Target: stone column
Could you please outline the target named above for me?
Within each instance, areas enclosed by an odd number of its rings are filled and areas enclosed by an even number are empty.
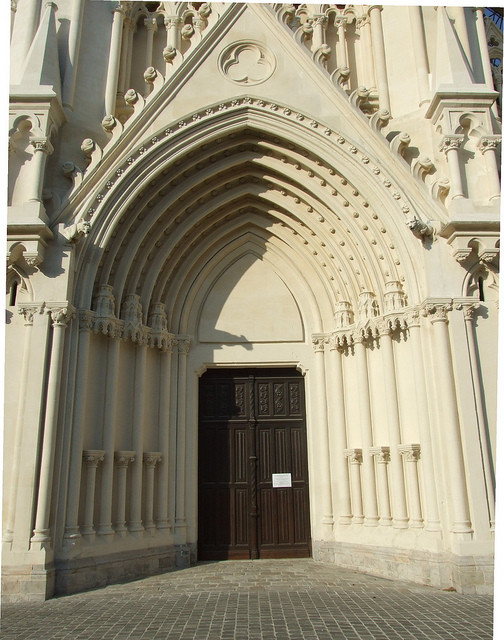
[[[29,2],[25,2],[21,7],[20,12],[17,16],[16,23],[16,36],[18,43],[18,52],[19,50],[18,60],[11,61],[18,66],[12,69],[11,78],[15,77],[21,72],[37,30],[39,23],[41,7],[41,0],[32,0]],[[17,2],[13,4],[11,1],[11,10],[17,11]]]
[[[26,305],[22,307],[18,307],[18,312],[24,316],[24,336],[20,377],[18,401],[18,408],[15,428],[14,445],[12,456],[12,463],[10,487],[9,493],[6,494],[7,502],[7,506],[5,514],[5,525],[3,537],[3,542],[12,542],[14,533],[16,506],[21,467],[21,456],[23,429],[24,420],[26,408],[27,386],[29,375],[29,365],[31,353],[31,340],[34,314],[40,311],[38,305]]]
[[[327,17],[323,14],[316,14],[313,18],[313,36],[312,36],[313,50],[314,54],[325,42],[325,28],[327,24]]]
[[[362,444],[362,466],[363,496],[365,520],[365,525],[370,526],[377,526],[379,519],[377,511],[377,501],[375,475],[373,459],[369,451],[373,445],[373,439],[371,415],[370,400],[370,393],[365,342],[365,338],[360,331],[354,335],[354,349],[357,362],[358,382],[358,388],[360,392],[361,402],[359,407]]]
[[[337,29],[338,38],[337,47],[337,64],[339,68],[344,68],[348,67],[348,60],[346,46],[346,30],[347,18],[344,16],[337,16],[334,21],[334,23]]]
[[[115,451],[114,458],[117,469],[117,507],[115,527],[115,531],[123,538],[127,531],[125,514],[126,504],[127,470],[129,464],[135,460],[135,451]]]
[[[379,98],[379,106],[381,110],[385,110],[390,112],[390,102],[388,81],[382,22],[381,15],[382,5],[372,5],[368,8],[371,26],[372,44],[374,58],[375,62],[376,80]]]
[[[420,101],[420,105],[430,101],[429,74],[429,69],[425,38],[424,27],[422,17],[422,8],[419,6],[410,6],[409,8],[412,36],[412,43],[414,52],[416,67],[416,72]]]
[[[482,64],[484,73],[485,83],[489,90],[494,90],[494,87],[492,71],[490,60],[488,53],[488,47],[484,19],[484,8],[478,7],[474,9],[476,16],[476,25],[478,40],[478,45],[480,57]],[[494,116],[498,118],[497,102],[495,101],[491,108]]]
[[[159,445],[162,457],[159,475],[159,484],[157,498],[157,519],[156,524],[159,529],[170,529],[168,509],[169,495],[168,489],[169,487],[169,474],[170,430],[173,426],[170,422],[171,373],[172,361],[172,340],[170,340],[166,352],[161,354],[160,373],[159,421],[158,432],[159,430]]]
[[[51,317],[53,333],[47,388],[46,407],[43,433],[39,480],[38,499],[36,511],[35,526],[31,540],[32,546],[35,542],[42,544],[51,542],[49,526],[50,520],[50,512],[53,482],[54,461],[60,399],[60,392],[65,330],[75,311],[71,305],[67,304],[63,306],[48,306]]]
[[[114,14],[112,27],[110,51],[108,65],[105,94],[105,115],[113,115],[115,111],[116,94],[118,86],[119,67],[121,50],[121,46],[124,16],[125,10],[119,3],[114,9]]]
[[[417,401],[416,406],[422,450],[423,470],[423,480],[425,491],[425,501],[426,531],[439,532],[441,528],[437,496],[431,439],[430,422],[428,407],[428,399],[423,361],[423,350],[421,341],[420,314],[416,308],[406,312],[405,316],[411,344],[411,353]]]
[[[179,535],[178,543],[185,543],[186,515],[186,438],[187,366],[187,357],[190,347],[190,339],[181,337],[177,340],[178,349],[177,424],[176,478],[175,530]]]
[[[85,506],[85,512],[83,525],[81,528],[82,535],[92,539],[95,535],[94,522],[94,509],[95,495],[96,475],[98,464],[104,460],[104,450],[85,450],[83,453],[83,461],[87,468],[86,477]]]
[[[356,27],[360,34],[361,45],[362,45],[360,56],[362,71],[363,75],[362,84],[365,88],[370,89],[375,87],[372,52],[370,25],[370,19],[368,15],[357,17]]]
[[[133,437],[132,435],[133,448],[136,452],[136,458],[131,471],[131,503],[130,501],[131,515],[129,525],[129,531],[135,533],[143,531],[144,527],[142,523],[142,486],[143,466],[144,416],[145,378],[147,347],[145,344],[139,344],[136,349],[135,370],[135,379],[133,413]]]
[[[32,201],[41,202],[47,156],[53,152],[53,148],[48,138],[39,138],[30,140],[30,144],[35,148],[30,164],[31,176],[31,183],[27,193],[26,201]]]
[[[481,381],[478,363],[478,357],[474,327],[474,315],[480,304],[460,304],[460,307],[463,311],[469,352],[469,356],[475,403],[483,469],[487,496],[490,526],[494,529],[495,521],[495,482],[494,471],[492,461],[491,448],[488,436],[488,429],[483,390],[483,386]]]
[[[501,135],[488,135],[482,137],[479,142],[478,146],[485,159],[487,180],[489,184],[490,200],[495,200],[500,198],[501,192],[501,187],[499,173],[499,167],[497,159],[497,149],[501,141]]]
[[[417,463],[420,456],[420,445],[415,444],[409,445],[399,445],[399,452],[404,457],[408,491],[408,496],[410,519],[410,527],[423,527],[423,521],[420,497]]]
[[[10,29],[10,36],[12,39],[12,35],[14,24],[15,16],[17,8],[17,0],[11,0],[11,8]]]
[[[68,55],[65,70],[62,89],[62,97],[63,105],[73,110],[73,105],[76,81],[78,69],[80,42],[81,42],[82,22],[85,0],[74,0],[72,8],[68,38]]]
[[[362,457],[362,449],[359,448],[355,449],[346,449],[344,452],[346,458],[348,458],[350,466],[351,488],[351,496],[353,519],[354,524],[360,524],[364,522],[364,518],[362,500],[361,473]]]
[[[437,369],[438,375],[437,379],[440,421],[443,448],[446,453],[445,461],[447,469],[446,476],[450,489],[452,508],[452,518],[451,531],[456,534],[468,534],[472,532],[468,503],[466,483],[466,478],[461,440],[455,384],[449,334],[447,313],[451,308],[451,304],[444,302],[428,302],[424,308],[424,312],[433,325],[435,349],[438,365]]]
[[[385,322],[381,328],[380,339],[383,361],[383,374],[386,381],[385,387],[390,448],[390,456],[391,488],[393,511],[393,523],[395,528],[406,528],[408,524],[408,519],[402,462],[397,448],[401,441],[401,437],[397,387],[392,339],[392,329],[389,323]]]
[[[175,16],[165,17],[164,23],[166,30],[167,45],[163,51],[163,56],[166,63],[165,78],[174,70],[173,62],[179,53],[181,48],[181,37],[180,30],[183,23],[179,17]]]
[[[153,55],[153,51],[154,35],[157,30],[157,21],[155,17],[144,18],[144,24],[146,28],[147,32],[147,36],[145,58],[145,69],[146,69],[152,66]],[[151,92],[152,88],[152,83],[146,83],[146,87],[145,91],[147,96]]]
[[[340,459],[341,452],[345,451],[347,447],[346,420],[345,407],[343,374],[342,370],[341,353],[338,348],[337,341],[334,337],[330,340],[329,362],[330,382],[328,389],[329,407],[331,407],[330,416],[331,433],[333,433],[337,456],[336,460]],[[351,524],[352,516],[348,470],[346,465],[338,464],[335,467],[335,483],[338,499],[337,511],[339,515],[338,520],[339,524]]]
[[[312,336],[312,343],[315,354],[315,362],[314,366],[316,403],[318,410],[318,417],[319,429],[316,437],[318,454],[317,459],[317,475],[318,481],[315,493],[319,496],[322,514],[321,522],[323,534],[328,537],[332,534],[334,522],[332,508],[330,461],[326,389],[326,382],[324,356],[325,337],[319,336]]]
[[[155,525],[153,517],[154,499],[154,474],[156,463],[162,459],[161,453],[157,452],[145,452],[143,455],[144,466],[146,471],[145,502],[145,517],[144,526],[146,530],[150,531],[155,528]]]
[[[462,184],[460,163],[459,158],[459,150],[462,144],[464,138],[463,134],[452,134],[450,135],[444,135],[440,146],[440,150],[445,153],[447,160],[450,178],[450,195],[452,200],[459,198],[464,198],[465,196]]]
[[[374,447],[370,450],[376,461],[379,503],[380,524],[384,526],[392,526],[392,521],[390,505],[389,489],[388,474],[387,467],[390,461],[390,448],[385,446],[381,447]]]
[[[108,345],[105,388],[103,423],[103,448],[105,452],[105,459],[102,468],[102,477],[99,521],[97,531],[98,535],[105,536],[110,540],[114,533],[112,526],[112,508],[114,461],[115,429],[117,394],[117,376],[120,346],[119,333],[118,331]]]
[[[81,482],[82,456],[83,437],[85,416],[88,378],[88,364],[90,336],[93,324],[94,314],[88,311],[79,311],[79,336],[77,360],[77,374],[75,388],[75,393],[70,454],[70,469],[67,499],[66,522],[64,537],[66,544],[75,543],[80,537],[78,522],[79,499]]]

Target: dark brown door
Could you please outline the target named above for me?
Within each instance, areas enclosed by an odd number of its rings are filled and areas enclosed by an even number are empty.
[[[294,369],[251,369],[247,370],[209,370],[200,379],[199,434],[198,558],[205,559],[307,557],[311,555],[310,538],[304,383],[303,377]]]

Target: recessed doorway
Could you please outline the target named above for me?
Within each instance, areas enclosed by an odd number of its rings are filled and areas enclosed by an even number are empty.
[[[211,369],[200,378],[198,472],[198,558],[202,560],[308,557],[311,553],[304,377],[295,369]]]

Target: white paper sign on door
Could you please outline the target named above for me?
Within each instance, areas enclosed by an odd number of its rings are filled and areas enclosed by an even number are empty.
[[[275,474],[272,474],[272,484],[273,488],[283,488],[292,486],[291,477],[291,473],[279,473]]]

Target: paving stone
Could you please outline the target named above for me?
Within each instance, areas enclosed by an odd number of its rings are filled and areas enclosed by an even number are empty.
[[[158,640],[367,640],[492,640],[492,596],[467,595],[378,578],[329,565],[318,564],[309,559],[293,560],[266,560],[202,563],[190,568],[131,582],[33,604],[7,604],[2,607],[1,640]]]

